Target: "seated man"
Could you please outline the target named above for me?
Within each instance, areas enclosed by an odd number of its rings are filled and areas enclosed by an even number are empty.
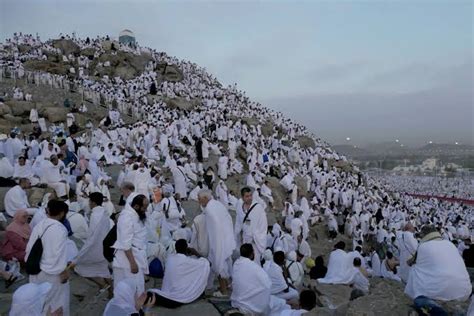
[[[436,300],[445,301],[457,300],[462,301],[468,299],[472,291],[472,287],[466,267],[456,247],[449,241],[443,239],[434,226],[423,226],[421,233],[422,238],[414,258],[415,263],[410,262],[412,266],[405,289],[405,293],[413,299],[423,296]]]
[[[31,208],[28,199],[27,195],[25,190],[31,188],[31,184],[29,179],[25,178],[21,178],[19,181],[19,184],[12,188],[5,194],[4,203],[6,212],[9,216],[14,217],[16,212],[19,210],[26,210],[29,215],[34,215],[37,209],[35,208]]]
[[[18,181],[18,180],[22,178],[26,178],[30,180],[30,181],[33,186],[37,185],[39,182],[39,178],[35,176],[30,162],[26,160],[26,158],[22,156],[21,155],[18,159],[18,163],[14,165],[14,171],[13,178]]]
[[[186,240],[180,238],[175,244],[176,254],[169,255],[166,261],[165,267],[165,271],[161,290],[155,289],[150,289],[149,292],[153,293],[155,300],[155,305],[170,308],[175,308],[185,304],[193,302],[203,294],[206,287],[210,271],[210,265],[208,260],[204,258],[196,258],[190,257],[198,253],[193,249],[188,247]]]
[[[283,251],[276,251],[273,256],[273,261],[266,262],[263,268],[270,278],[272,283],[271,290],[271,294],[283,299],[287,301],[296,301],[298,297],[298,292],[287,282],[288,274],[285,265],[285,255]]]
[[[362,260],[357,257],[353,259],[353,268],[354,272],[352,282],[351,280],[351,285],[354,289],[351,295],[351,301],[357,297],[365,295],[369,293],[369,286],[368,273],[362,266]]]
[[[255,257],[253,248],[251,244],[243,244],[240,249],[240,258],[235,261],[233,268],[233,273],[231,302],[232,306],[238,309],[243,313],[250,314],[269,314],[270,312],[277,313],[290,308],[283,300],[271,295],[272,282],[267,273],[263,270],[261,266],[254,261]]]
[[[289,281],[295,288],[299,288],[301,285],[303,281],[304,275],[304,270],[303,265],[299,262],[297,260],[297,256],[295,251],[291,251],[287,256],[286,264],[285,265],[288,272]]]
[[[351,259],[352,257],[344,251],[345,246],[345,242],[340,241],[333,247],[335,248],[331,253],[329,257],[328,268],[327,275],[323,278],[318,280],[319,283],[328,284],[349,284],[353,277],[353,272]]]
[[[386,258],[382,261],[381,266],[381,275],[383,278],[390,279],[396,281],[401,282],[401,278],[400,277],[397,273],[397,267],[399,264],[398,260],[396,259],[390,251],[387,251],[386,256]]]
[[[47,184],[47,186],[54,189],[58,197],[66,200],[69,192],[69,185],[63,177],[61,173],[65,167],[63,163],[59,161],[58,157],[52,154],[49,160],[44,160],[41,165],[41,182]]]
[[[305,290],[300,293],[299,298],[299,309],[295,310],[290,309],[286,310],[285,310],[279,315],[282,316],[298,316],[304,314],[305,314],[310,311],[315,307],[316,307],[316,294],[314,291],[310,290]]]

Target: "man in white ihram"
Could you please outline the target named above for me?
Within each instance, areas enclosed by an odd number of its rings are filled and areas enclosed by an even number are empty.
[[[148,266],[146,250],[147,242],[147,230],[145,224],[146,216],[146,212],[149,202],[147,198],[143,195],[137,195],[133,200],[131,205],[127,204],[120,214],[117,225],[117,239],[113,246],[116,250],[112,265],[113,267],[114,287],[122,280],[130,278],[134,283],[136,287],[136,293],[139,295],[145,291],[144,275],[148,273]]]
[[[7,191],[5,195],[4,202],[6,213],[13,218],[17,210],[26,210],[30,215],[34,215],[37,209],[35,208],[31,208],[28,200],[27,195],[25,190],[30,188],[31,186],[30,180],[26,178],[21,178],[18,185],[14,187]]]
[[[290,308],[283,299],[277,297],[271,294],[272,281],[268,275],[263,269],[260,264],[255,262],[253,247],[249,244],[243,244],[240,248],[240,257],[235,262],[233,266],[232,275],[233,276],[231,302],[232,306],[247,315],[279,315],[282,311]]]
[[[62,315],[66,316],[69,315],[70,294],[69,275],[67,267],[67,252],[66,247],[67,239],[67,230],[61,222],[65,218],[68,211],[68,207],[66,203],[56,200],[52,200],[48,202],[47,210],[48,216],[40,221],[33,229],[28,243],[26,248],[25,261],[26,261],[37,239],[40,238],[43,246],[43,250],[40,262],[40,273],[36,275],[30,275],[29,282],[39,284],[44,282],[48,282],[53,286],[47,295],[43,311],[46,315],[47,310],[54,311],[62,309]]]
[[[236,246],[235,240],[233,234],[233,226],[232,219],[226,207],[220,202],[214,199],[210,190],[203,189],[198,194],[199,203],[204,210],[209,246],[209,251],[208,258],[211,263],[211,269],[212,273],[218,276],[220,290],[213,294],[218,297],[227,296],[228,279],[231,277],[232,260],[231,256]]]
[[[444,240],[434,226],[424,226],[421,231],[422,238],[417,251],[411,263],[413,265],[410,271],[405,289],[405,293],[413,299],[420,296],[424,296],[434,300],[447,301],[455,300],[464,301],[468,299],[471,293],[472,289],[470,278],[463,260],[456,248],[450,241]]]
[[[267,236],[267,217],[264,209],[260,204],[253,201],[252,198],[252,190],[248,187],[243,187],[241,193],[243,203],[239,204],[237,212],[236,221],[240,221],[236,225],[236,230],[235,235],[240,236],[241,234],[241,244],[249,243],[253,246],[255,262],[259,263],[262,255],[266,248]]]

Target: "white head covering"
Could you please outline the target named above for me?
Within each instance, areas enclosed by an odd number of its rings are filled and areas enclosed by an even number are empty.
[[[266,249],[263,255],[265,262],[270,261],[273,259],[273,254],[271,250],[270,249]]]
[[[175,230],[172,234],[173,240],[176,241],[182,239],[188,240],[187,233],[185,229],[180,229],[182,228]]]
[[[275,223],[272,228],[272,234],[275,236],[280,236],[281,234],[281,228],[279,224],[277,223]]]
[[[295,251],[290,251],[287,255],[287,259],[292,261],[296,261],[297,260],[297,256]]]
[[[114,296],[108,303],[105,309],[103,316],[107,316],[130,315],[137,312],[135,305],[135,299],[136,287],[134,281],[131,279],[124,279],[117,284],[114,289]]]
[[[40,284],[30,283],[23,285],[16,290],[13,295],[11,308],[8,316],[38,316],[43,315],[43,309],[46,297],[52,286],[49,282],[45,282]]]

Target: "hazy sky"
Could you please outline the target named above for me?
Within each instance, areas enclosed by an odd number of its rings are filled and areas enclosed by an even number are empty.
[[[407,145],[424,143],[428,141],[474,143],[473,68],[473,1],[444,0],[354,1],[118,1],[84,1],[0,0],[0,41],[16,32],[37,33],[44,39],[75,31],[80,37],[110,34],[116,37],[124,27],[133,30],[139,43],[197,63],[206,68],[225,84],[236,83],[252,98],[306,125],[319,136],[335,144],[346,143],[346,137],[351,137],[353,144],[360,144],[399,139]]]

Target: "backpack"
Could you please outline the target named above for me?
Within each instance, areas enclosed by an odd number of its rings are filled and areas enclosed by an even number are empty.
[[[36,275],[40,273],[41,272],[40,263],[42,257],[43,251],[43,247],[41,238],[42,238],[45,233],[53,224],[47,227],[41,235],[37,239],[33,245],[31,249],[27,259],[25,263],[25,269],[28,275]]]
[[[150,262],[149,267],[149,274],[151,277],[158,278],[163,278],[164,274],[164,270],[161,261],[157,258],[155,258]]]
[[[103,241],[103,255],[105,259],[109,262],[112,262],[115,254],[115,249],[113,248],[112,247],[115,242],[116,242],[117,238],[117,225],[114,225],[110,230],[106,236]]]

